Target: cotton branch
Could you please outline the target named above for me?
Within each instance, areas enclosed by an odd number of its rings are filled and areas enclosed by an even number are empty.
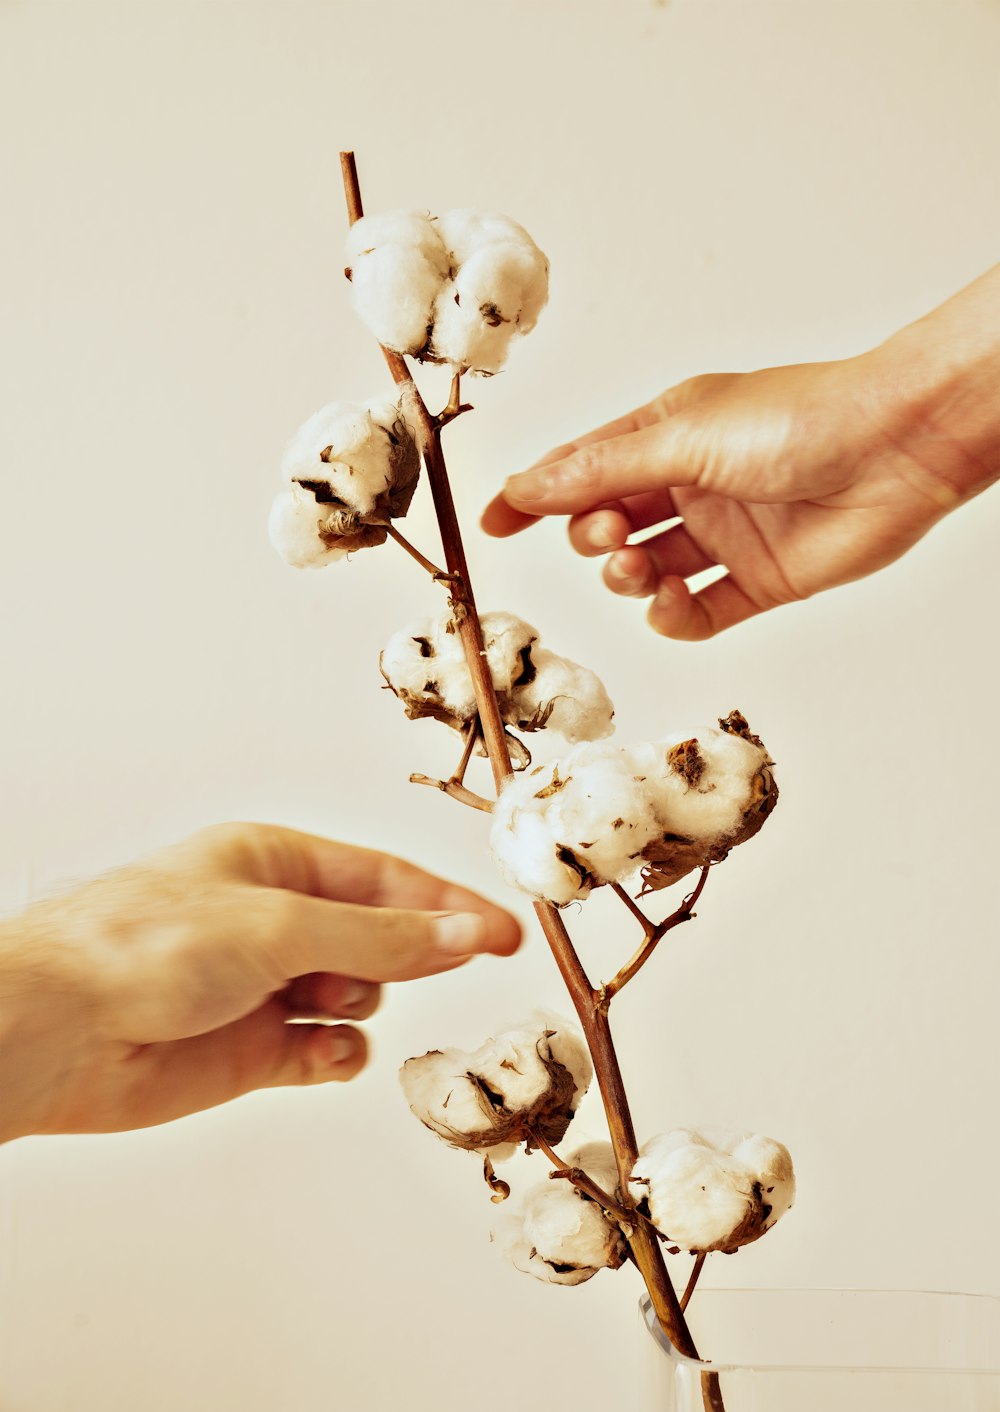
[[[414,384],[404,358],[383,346],[382,352],[395,382],[406,391],[409,415],[416,421],[444,550],[447,572],[456,576],[453,590],[458,626],[474,688],[482,732],[497,792],[513,773],[505,731],[484,650],[484,644],[461,535],[440,440],[441,424],[430,414]],[[638,1149],[625,1089],[606,1014],[574,948],[557,908],[550,902],[536,902],[535,911],[575,1007],[592,1056],[606,1114],[621,1185],[625,1190]],[[638,1224],[631,1239],[632,1253],[645,1281],[657,1318],[677,1350],[692,1359],[699,1357],[667,1270],[657,1238],[644,1221]],[[353,152],[340,154],[348,209],[352,224],[364,214]]]

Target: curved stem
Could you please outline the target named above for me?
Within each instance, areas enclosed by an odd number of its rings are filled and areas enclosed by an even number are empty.
[[[707,1257],[705,1252],[700,1252],[696,1258],[691,1273],[680,1302],[681,1310],[686,1310],[696,1287]]]

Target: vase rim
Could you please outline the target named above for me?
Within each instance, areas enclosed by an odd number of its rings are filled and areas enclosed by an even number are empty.
[[[704,1361],[684,1354],[675,1349],[656,1319],[648,1293],[639,1298],[640,1316],[649,1334],[663,1352],[678,1366],[702,1373],[733,1373],[754,1368],[771,1373],[838,1373],[855,1372],[885,1374],[902,1371],[899,1367],[887,1365],[853,1365],[816,1363],[800,1364]],[[992,1304],[1000,1309],[1000,1295],[953,1290],[925,1289],[894,1289],[882,1287],[830,1286],[786,1286],[769,1288],[746,1286],[719,1286],[700,1289],[698,1295],[789,1295],[798,1297],[835,1294],[947,1299]],[[958,1374],[996,1378],[1000,1373],[1000,1366],[922,1366],[906,1365],[905,1372],[953,1377]]]

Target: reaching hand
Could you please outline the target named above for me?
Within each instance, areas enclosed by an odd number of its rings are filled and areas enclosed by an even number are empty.
[[[528,471],[512,477],[486,510],[482,525],[496,537],[516,533],[543,515],[569,515],[570,542],[581,555],[608,555],[604,581],[618,595],[653,598],[648,615],[653,629],[671,638],[703,639],[768,609],[864,576],[899,557],[947,511],[1000,475],[1000,407],[994,393],[1000,361],[995,325],[978,334],[1000,305],[1000,267],[947,305],[873,352],[847,361],[694,378],[619,419],[550,453]],[[693,594],[684,580],[721,565],[728,573]],[[640,544],[628,544],[630,535],[656,529]],[[957,358],[956,343],[964,332],[966,351]]]
[[[122,1130],[156,1124],[215,1105],[258,1087],[352,1079],[366,1062],[365,1037],[351,1025],[289,1024],[289,1020],[367,1019],[378,1006],[380,982],[406,980],[454,968],[482,951],[508,955],[519,946],[520,927],[511,915],[474,894],[387,855],[272,827],[235,824],[212,829],[58,900],[43,902],[0,928],[0,1138],[36,1133]]]

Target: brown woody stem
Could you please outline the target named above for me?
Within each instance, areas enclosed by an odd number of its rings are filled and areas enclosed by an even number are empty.
[[[612,883],[611,888],[631,913],[639,922],[646,936],[650,937],[656,930],[656,925],[648,918],[623,886],[618,883]]]
[[[453,589],[456,620],[473,683],[483,736],[498,793],[513,772],[504,729],[487,661],[461,534],[440,441],[441,428],[417,392],[403,357],[383,347],[383,355],[395,382],[410,393],[410,413],[417,421],[433,500],[444,548],[447,571],[457,576]],[[622,1189],[627,1190],[629,1176],[637,1156],[637,1145],[627,1098],[606,1012],[598,1009],[598,998],[580,962],[557,908],[550,902],[537,902],[534,908],[575,1007],[591,1053],[609,1127]],[[668,1273],[657,1238],[645,1221],[638,1223],[631,1240],[632,1251],[647,1288],[657,1318],[676,1350],[695,1360],[699,1357]],[[352,223],[364,214],[353,152],[340,154],[348,211]]]
[[[391,538],[397,543],[423,568],[437,581],[446,581],[451,577],[435,565],[418,550],[390,523],[385,523],[384,527]]]
[[[705,885],[710,869],[707,864],[702,870],[698,883],[692,893],[685,897],[680,907],[660,924],[651,927],[641,911],[631,905],[632,901],[625,892],[616,885],[614,890],[641,919],[646,929],[645,939],[631,959],[612,979],[600,988],[597,998],[598,1006],[606,1011],[612,1000],[635,976],[648,961],[659,942],[671,929],[694,918],[693,910]]]
[[[494,806],[491,801],[469,790],[457,779],[441,780],[420,773],[412,773],[409,778],[411,783],[435,788],[467,806],[486,813],[492,813]]]
[[[686,1309],[694,1292],[701,1274],[707,1257],[705,1252],[701,1252],[697,1256],[680,1302],[682,1311]]]
[[[611,1214],[620,1222],[632,1227],[638,1222],[638,1213],[628,1211],[613,1197],[605,1191],[580,1168],[568,1166],[538,1133],[531,1132],[531,1141],[543,1153],[555,1170],[549,1174],[551,1178],[565,1179]]]
[[[458,765],[452,777],[452,781],[459,784],[464,782],[466,772],[479,736],[478,718],[467,727],[463,752]]]
[[[452,378],[448,404],[437,416],[435,420],[440,429],[465,412],[473,410],[472,406],[461,402],[460,390],[462,371],[456,370]]]

